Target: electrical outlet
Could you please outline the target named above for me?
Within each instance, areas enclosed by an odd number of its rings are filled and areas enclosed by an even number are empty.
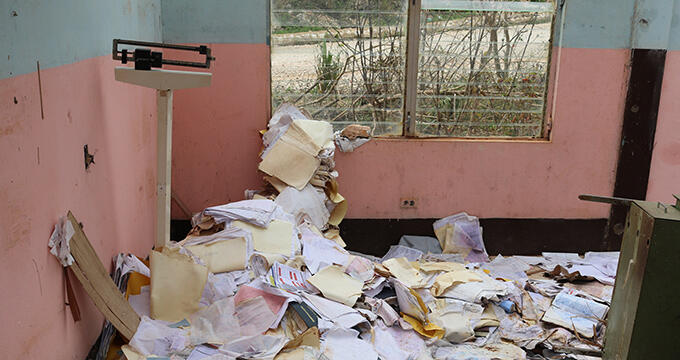
[[[400,207],[404,209],[414,209],[418,206],[416,206],[417,202],[417,199],[413,197],[407,197],[403,198],[400,198]]]

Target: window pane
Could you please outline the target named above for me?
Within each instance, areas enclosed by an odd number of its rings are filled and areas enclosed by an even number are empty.
[[[419,65],[417,92],[416,130],[419,136],[489,137],[496,136],[525,137],[541,137],[542,133],[553,13],[553,3],[546,2],[461,1],[423,0],[421,15]]]
[[[292,103],[307,110],[313,119],[331,121],[336,131],[353,122],[374,127],[374,135],[401,135],[405,64],[407,0],[271,0],[271,59],[272,105],[274,109],[283,102]]]

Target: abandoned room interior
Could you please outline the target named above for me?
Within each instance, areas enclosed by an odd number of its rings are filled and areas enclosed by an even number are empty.
[[[261,359],[289,360],[568,359],[675,359],[680,352],[680,281],[680,0],[177,0],[45,1],[0,0],[0,284],[2,288],[0,359],[192,360]]]

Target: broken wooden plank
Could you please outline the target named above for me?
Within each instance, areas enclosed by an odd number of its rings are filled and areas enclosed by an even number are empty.
[[[140,319],[113,281],[100,260],[73,214],[69,211],[67,216],[73,227],[75,232],[70,241],[70,247],[74,262],[70,267],[76,277],[81,283],[91,299],[109,322],[127,339],[131,339],[139,325]]]
[[[64,268],[64,279],[65,277],[67,295],[68,305],[71,311],[74,321],[76,322],[81,320],[81,317],[79,308],[71,282],[69,272],[74,272],[68,266]]]

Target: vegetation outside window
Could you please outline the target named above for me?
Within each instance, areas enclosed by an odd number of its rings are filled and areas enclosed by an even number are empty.
[[[551,1],[408,0],[271,0],[271,50],[272,108],[287,101],[307,110],[314,119],[331,121],[337,130],[352,122],[372,126],[375,135],[405,135],[423,137],[495,137],[542,138],[554,7]],[[407,83],[407,44],[409,49],[417,49],[415,82]],[[408,22],[409,11],[419,14],[418,22]],[[409,95],[413,100],[414,117],[409,116]],[[409,30],[418,34],[409,36]]]

